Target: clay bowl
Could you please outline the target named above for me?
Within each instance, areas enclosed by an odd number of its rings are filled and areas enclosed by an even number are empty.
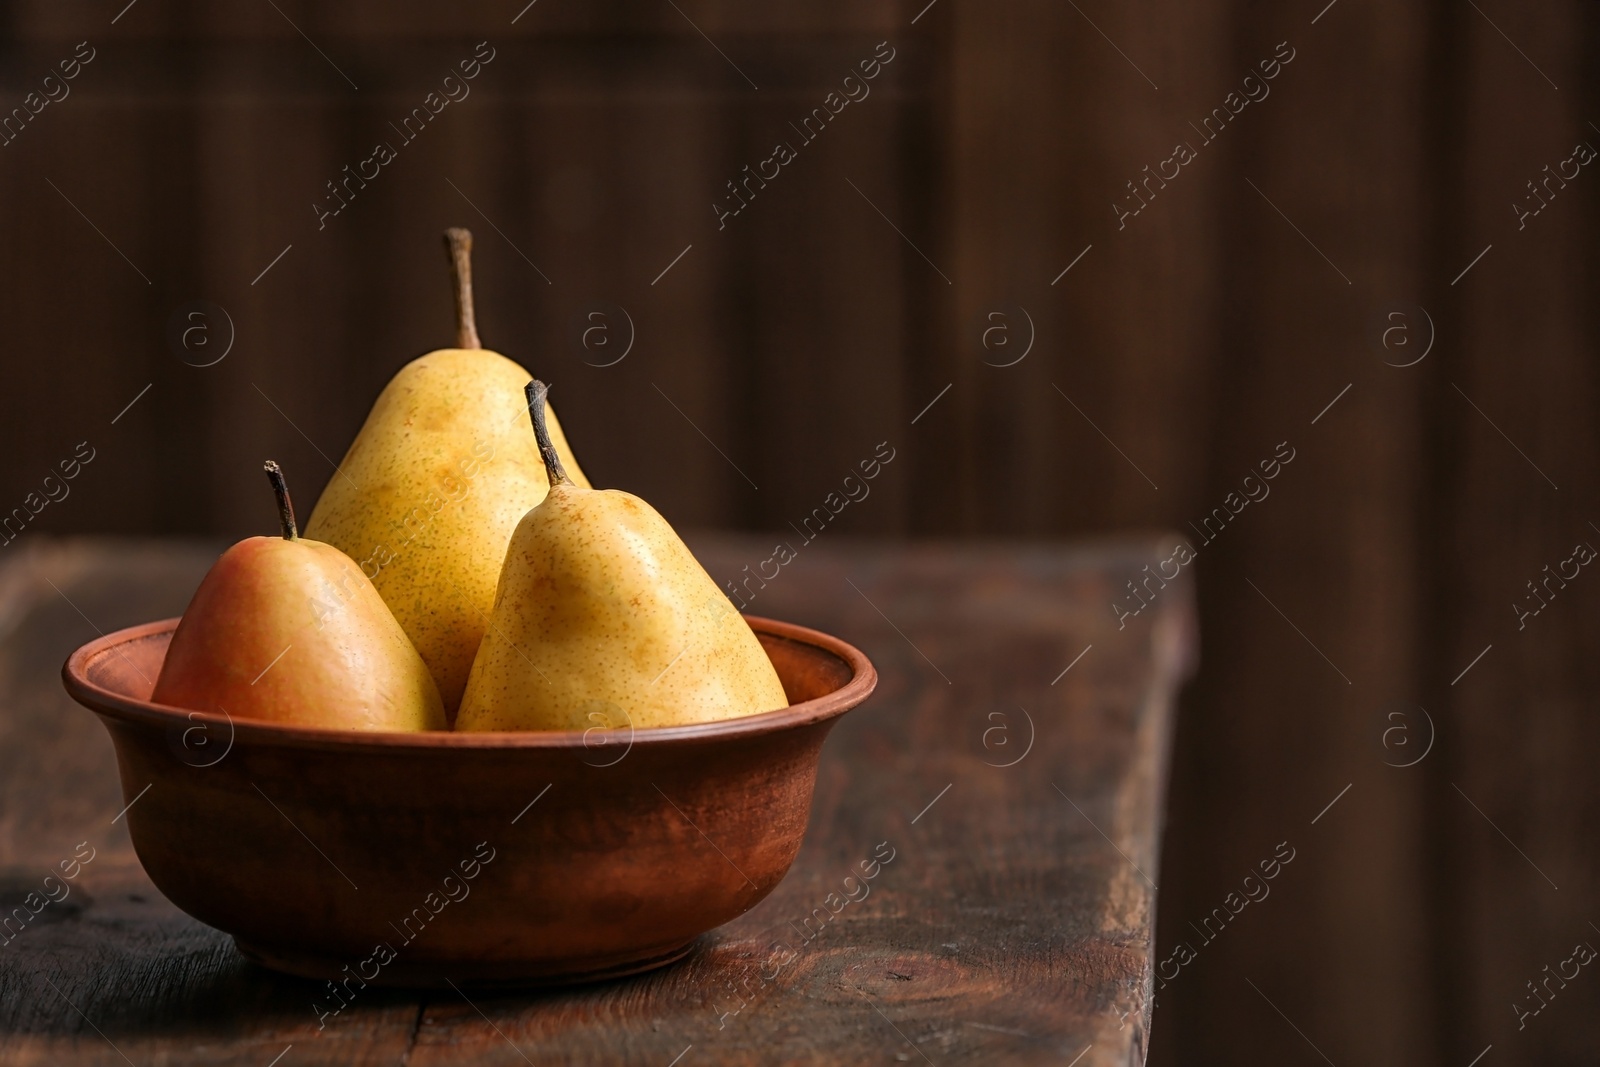
[[[803,840],[822,742],[838,718],[872,693],[877,674],[863,653],[839,639],[796,625],[749,618],[793,703],[785,709],[732,720],[679,727],[519,733],[372,733],[274,725],[170,708],[149,701],[176,619],[113,632],[76,650],[62,669],[67,692],[99,715],[116,748],[132,843],[151,880],[183,911],[232,935],[244,955],[268,967],[343,985],[552,984],[622,975],[659,966],[687,954],[695,938],[755,906],[784,878]]]

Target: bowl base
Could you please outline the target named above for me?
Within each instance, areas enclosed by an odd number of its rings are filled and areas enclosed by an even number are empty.
[[[523,961],[465,960],[409,963],[398,958],[382,968],[367,984],[383,987],[422,988],[450,988],[451,984],[484,988],[523,989],[581,984],[628,976],[659,968],[680,960],[692,950],[697,937],[645,957],[618,960],[614,957],[593,960]],[[335,981],[350,978],[349,960],[292,949],[260,947],[234,938],[237,949],[250,961],[274,971],[320,981]]]

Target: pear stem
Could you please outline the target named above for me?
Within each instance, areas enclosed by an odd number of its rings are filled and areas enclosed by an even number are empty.
[[[468,229],[452,226],[444,232],[445,245],[451,264],[457,328],[457,347],[464,349],[478,349],[482,347],[476,327],[471,275],[471,261],[472,235]]]
[[[264,462],[263,467],[275,493],[279,509],[282,537],[286,540],[293,541],[298,539],[298,532],[292,504],[281,468],[277,462],[270,459]]]
[[[549,386],[535,378],[525,385],[525,394],[534,431],[549,482],[552,487],[558,484],[573,484],[566,473],[551,439],[545,417],[546,402]]]

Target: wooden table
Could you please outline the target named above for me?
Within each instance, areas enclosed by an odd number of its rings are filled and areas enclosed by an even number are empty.
[[[786,880],[749,914],[707,936],[684,962],[639,978],[529,995],[381,992],[366,997],[319,1032],[311,1004],[316,985],[262,970],[240,958],[228,937],[181,914],[150,884],[131,849],[111,744],[93,715],[64,696],[57,672],[69,651],[98,632],[179,613],[219,546],[189,542],[29,539],[9,547],[0,569],[0,894],[8,914],[62,861],[94,851],[64,899],[45,908],[0,948],[0,1062],[7,1064],[277,1064],[630,1064],[691,1067],[704,1063],[1058,1063],[1089,1067],[1143,1063],[1149,1022],[1159,830],[1175,693],[1196,662],[1191,576],[1141,584],[1148,607],[1120,620],[1111,605],[1139,606],[1126,584],[1171,555],[1160,537],[1091,546],[870,545],[829,538],[804,547],[748,608],[837,633],[867,651],[883,676],[876,695],[837,726],[824,751],[807,840]],[[894,851],[865,899],[848,905],[808,942],[799,927],[856,863],[884,850]],[[716,536],[693,539],[714,577],[728,578],[772,555],[766,540]],[[761,977],[770,944],[786,938],[800,955],[771,982]]]

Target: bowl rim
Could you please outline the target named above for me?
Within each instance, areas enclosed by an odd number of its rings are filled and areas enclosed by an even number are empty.
[[[595,730],[503,731],[363,731],[329,727],[277,724],[164,705],[128,697],[90,681],[87,670],[88,663],[125,645],[174,630],[180,619],[175,617],[123,628],[101,636],[77,648],[61,667],[64,687],[72,698],[105,719],[152,727],[186,730],[206,726],[225,727],[234,740],[326,749],[594,749],[588,737]],[[730,738],[775,733],[832,719],[859,705],[874,691],[878,678],[873,664],[858,648],[834,636],[802,625],[754,615],[743,616],[755,632],[819,648],[845,661],[853,675],[834,692],[780,709],[716,721],[673,726],[617,728],[609,733],[626,735],[630,745]]]

